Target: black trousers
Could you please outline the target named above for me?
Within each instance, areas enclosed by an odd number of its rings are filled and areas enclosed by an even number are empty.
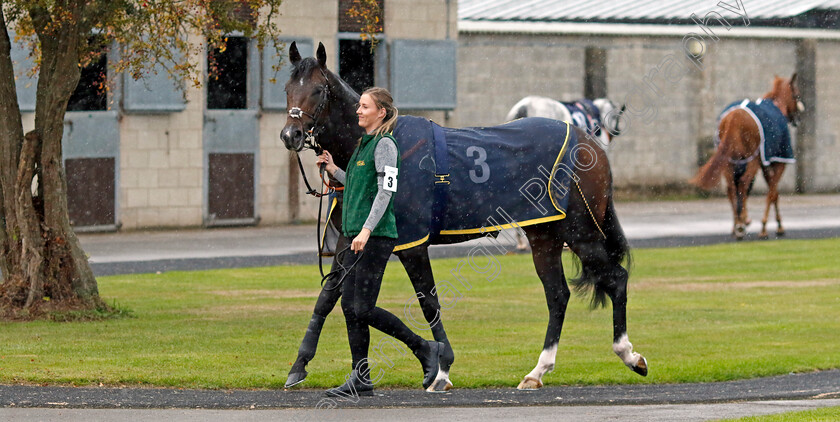
[[[383,274],[389,258],[396,244],[396,239],[371,236],[360,256],[348,248],[340,257],[342,265],[346,268],[353,267],[343,280],[341,305],[345,317],[354,369],[362,369],[357,367],[368,355],[370,338],[369,325],[403,342],[413,351],[419,350],[424,344],[425,340],[416,334],[397,317],[393,314],[376,306],[377,299],[381,286]]]

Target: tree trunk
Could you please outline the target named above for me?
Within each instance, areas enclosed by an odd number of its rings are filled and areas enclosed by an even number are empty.
[[[0,228],[0,269],[3,275],[3,283],[0,292],[0,298],[6,298],[7,290],[20,272],[20,241],[18,229],[16,206],[16,185],[17,167],[23,135],[20,112],[17,103],[14,74],[11,58],[11,44],[8,34],[4,13],[0,8],[0,201],[0,217],[3,224]],[[2,307],[5,311],[5,300]]]
[[[75,309],[100,309],[105,307],[98,294],[97,284],[84,253],[70,225],[66,197],[67,188],[62,159],[62,140],[66,107],[80,77],[79,57],[80,29],[71,23],[51,25],[47,16],[36,16],[33,12],[33,19],[41,43],[42,55],[36,99],[35,130],[23,136],[13,80],[9,81],[8,37],[4,21],[0,38],[0,110],[2,114],[2,157],[3,169],[0,173],[5,231],[0,234],[4,252],[3,283],[0,289],[0,318],[37,317],[45,311]],[[33,192],[33,180],[37,175],[38,189]],[[17,116],[8,117],[6,112],[11,108]]]

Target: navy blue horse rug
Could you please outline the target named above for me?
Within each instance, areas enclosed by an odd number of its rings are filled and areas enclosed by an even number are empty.
[[[444,128],[424,118],[404,116],[399,118],[394,134],[400,148],[401,164],[395,203],[395,212],[399,238],[397,251],[428,242],[435,244],[448,243],[446,238],[461,235],[479,235],[504,229],[564,219],[570,193],[581,166],[573,161],[578,144],[576,134],[566,122],[541,118],[519,119],[501,126],[457,129]]]
[[[754,119],[759,129],[761,140],[759,150],[763,166],[768,166],[772,162],[795,163],[794,153],[791,143],[791,138],[787,118],[771,100],[760,99],[754,102],[747,99],[734,102],[727,106],[718,118],[718,126],[721,119],[730,112],[737,109],[743,109]],[[718,131],[715,138],[716,144],[720,142]]]
[[[589,134],[597,138],[601,135],[601,120],[600,111],[591,100],[586,99],[582,99],[574,102],[562,102],[569,112],[573,123],[577,126],[583,129]]]

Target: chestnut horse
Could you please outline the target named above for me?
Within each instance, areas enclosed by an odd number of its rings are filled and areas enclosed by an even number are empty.
[[[612,201],[611,176],[606,153],[578,129],[564,123],[545,119],[534,118],[514,125],[523,127],[525,136],[534,133],[530,124],[562,128],[567,137],[570,131],[594,154],[592,167],[580,173],[569,191],[566,215],[563,219],[544,219],[523,227],[533,249],[533,261],[544,288],[549,312],[549,320],[542,351],[535,369],[524,377],[518,388],[531,389],[542,387],[542,376],[553,369],[566,308],[571,295],[564,273],[561,258],[564,241],[581,261],[581,277],[572,283],[578,288],[593,291],[593,305],[604,305],[608,297],[612,301],[614,330],[612,349],[629,369],[644,376],[648,370],[646,359],[633,350],[626,331],[626,311],[628,272],[623,266],[629,258],[629,246],[618,221]],[[293,42],[290,47],[291,78],[285,85],[289,116],[280,136],[288,149],[299,153],[306,148],[329,150],[339,168],[346,168],[362,132],[355,111],[360,96],[326,66],[327,53],[320,42],[315,58],[302,58]],[[443,240],[442,232],[394,250],[407,272],[436,341],[445,342],[446,350],[438,377],[427,391],[444,391],[450,389],[449,372],[454,355],[439,317],[440,309],[428,253],[429,242],[452,243],[484,236],[480,234],[451,236]],[[302,382],[306,375],[305,366],[312,359],[324,319],[335,306],[341,294],[334,277],[327,281],[319,296],[308,328],[287,382],[287,386]],[[401,201],[415,201],[424,186],[432,186],[436,180],[430,173],[427,180],[407,179],[401,168],[400,191],[394,196],[397,224],[418,212],[426,216],[434,215],[431,203],[418,204],[409,210]],[[511,199],[511,193],[474,189],[479,198],[460,198],[461,201],[482,201],[495,204],[499,194]],[[412,152],[400,142],[401,136],[396,129],[394,133],[404,157]],[[340,212],[333,212],[330,219],[337,227],[341,226]],[[479,145],[489,156],[497,152],[488,145]],[[349,243],[342,235],[338,242],[338,250]],[[341,271],[334,259],[333,270]],[[465,130],[445,129],[456,133]],[[469,133],[483,133],[477,129]],[[418,118],[400,117],[409,120]]]
[[[786,123],[797,126],[800,114],[804,109],[796,82],[796,72],[789,80],[776,76],[773,82],[772,90],[755,103],[750,103],[746,100],[725,110],[719,121],[717,135],[718,144],[715,153],[690,182],[703,189],[710,190],[717,185],[722,174],[726,180],[728,197],[732,206],[734,221],[732,234],[738,240],[743,239],[750,221],[746,207],[746,201],[759,168],[768,186],[766,205],[762,220],[762,226],[759,237],[765,239],[769,236],[766,229],[771,205],[774,206],[777,224],[776,234],[780,236],[784,234],[778,203],[778,186],[784,171],[786,163],[794,162],[789,142],[790,135]],[[766,141],[775,136],[780,136],[787,140],[786,151],[789,153],[781,157],[773,157],[763,149]],[[770,113],[779,113],[778,118],[782,123],[774,127],[761,127],[766,123],[760,112],[756,113],[751,109],[757,103],[766,107],[771,103]]]

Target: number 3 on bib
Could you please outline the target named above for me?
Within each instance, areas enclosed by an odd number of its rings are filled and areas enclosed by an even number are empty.
[[[384,190],[395,192],[397,191],[397,181],[398,169],[394,167],[388,166],[384,166],[384,171],[383,186]]]

